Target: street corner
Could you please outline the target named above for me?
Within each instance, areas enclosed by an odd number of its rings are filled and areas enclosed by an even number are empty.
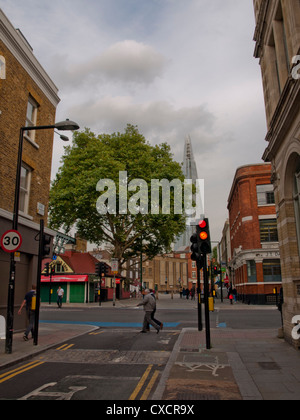
[[[169,400],[242,400],[242,398],[226,354],[224,353],[214,353],[206,351],[196,353],[188,352],[179,354],[176,361],[171,370],[166,386],[163,398]]]

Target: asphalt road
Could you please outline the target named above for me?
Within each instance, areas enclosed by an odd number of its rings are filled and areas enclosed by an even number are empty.
[[[53,307],[42,309],[40,318],[42,322],[63,322],[78,323],[82,324],[87,323],[92,324],[101,328],[141,328],[144,316],[143,309],[130,307],[120,308],[99,307],[86,309],[82,308],[63,308],[59,310],[53,304]],[[210,314],[210,320],[211,328],[224,327],[235,329],[246,328],[246,329],[267,328],[279,328],[281,325],[281,319],[279,311],[273,307],[248,307],[240,304],[232,306],[216,304],[216,311]],[[197,302],[181,302],[178,300],[174,302],[174,307],[168,302],[169,308],[165,303],[163,309],[158,309],[155,317],[164,323],[165,328],[180,330],[189,327],[193,328],[198,326]],[[202,319],[204,324],[204,307]]]
[[[182,304],[178,301],[175,308],[169,302],[170,307],[158,310],[156,317],[164,322],[164,330],[158,334],[153,330],[147,334],[140,334],[143,315],[142,309],[126,308],[63,308],[59,310],[54,306],[50,308],[42,308],[40,321],[45,322],[81,324],[87,323],[100,327],[93,332],[77,338],[61,346],[43,353],[39,358],[20,364],[0,374],[0,399],[57,400],[55,399],[124,401],[147,400],[151,399],[182,328],[190,327],[196,328],[198,324],[196,302]],[[274,309],[261,309],[230,307],[217,309],[211,316],[211,328],[254,329],[280,328],[280,313]]]

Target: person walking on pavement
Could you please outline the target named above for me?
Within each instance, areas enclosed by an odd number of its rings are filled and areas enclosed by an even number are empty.
[[[150,295],[154,298],[155,302],[155,309],[153,311],[151,315],[151,319],[157,324],[159,325],[161,330],[163,329],[163,323],[160,321],[156,319],[155,318],[156,309],[157,309],[156,305],[156,301],[155,292],[154,290],[150,290]],[[150,326],[151,325],[147,324],[147,331],[150,331]]]
[[[57,302],[58,308],[62,308],[62,302],[64,294],[64,290],[61,287],[60,285],[57,291],[58,299],[57,297]]]
[[[34,335],[35,324],[35,320],[36,300],[36,285],[32,285],[32,289],[26,294],[21,306],[18,312],[19,315],[21,315],[23,307],[26,305],[26,311],[28,322],[28,326],[25,332],[23,337],[24,341],[28,341],[30,339],[28,338],[30,331],[32,334],[32,339]]]
[[[151,317],[152,314],[156,307],[156,302],[154,298],[150,293],[149,289],[146,289],[145,292],[144,301],[137,305],[138,306],[144,306],[145,315],[144,317],[143,328],[141,332],[142,333],[147,333],[147,327],[149,324],[153,326],[156,330],[158,335],[160,331],[160,327]]]

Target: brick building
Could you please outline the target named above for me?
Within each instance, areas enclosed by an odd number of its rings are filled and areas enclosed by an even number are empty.
[[[281,280],[280,259],[274,195],[274,190],[270,181],[271,177],[271,164],[261,164],[244,166],[237,169],[228,201],[230,238],[231,242],[231,259],[229,265],[231,283],[236,287],[240,298],[253,303],[266,304],[271,297],[274,288],[281,289]]]
[[[58,89],[47,74],[35,57],[31,47],[20,31],[15,29],[0,8],[0,167],[0,236],[12,226],[17,159],[20,128],[25,126],[40,125],[53,125],[55,121],[56,108],[59,102]],[[37,265],[38,243],[35,238],[39,230],[39,223],[42,217],[47,226],[48,198],[50,185],[53,139],[53,130],[45,130],[38,132],[29,131],[25,133],[21,179],[19,216],[19,230],[24,238],[16,268],[15,308],[19,307],[26,293],[36,281]],[[6,316],[7,295],[9,275],[9,266],[10,256],[0,249],[0,315]],[[25,317],[15,317],[15,329],[23,328],[25,324]],[[51,235],[51,230],[45,230]]]
[[[268,132],[266,137],[267,147],[263,156],[264,161],[272,163],[272,182],[274,186],[280,251],[284,297],[283,314],[285,339],[298,347],[300,346],[300,334],[298,340],[292,340],[292,332],[295,326],[292,322],[293,318],[300,314],[300,208],[299,204],[300,190],[300,74],[299,70],[300,54],[300,0],[254,0],[256,23],[254,39],[256,43],[254,56],[259,59],[262,75]]]

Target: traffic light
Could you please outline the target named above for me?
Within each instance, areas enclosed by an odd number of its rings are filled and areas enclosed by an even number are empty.
[[[42,238],[42,257],[46,257],[49,256],[51,249],[50,245],[51,243],[51,236],[44,234]]]
[[[100,263],[96,263],[95,268],[95,272],[97,277],[103,277],[107,276],[108,272],[108,269],[105,263],[99,262]]]
[[[105,263],[102,263],[102,277],[104,277],[108,275],[108,268]]]
[[[199,243],[199,249],[201,254],[210,254],[211,252],[211,243],[209,226],[209,222],[207,218],[200,221],[197,227],[197,232]]]
[[[192,244],[191,249],[192,254],[191,257],[192,261],[198,261],[200,257],[199,250],[198,241],[198,237],[197,233],[196,233],[192,235],[190,240]]]
[[[98,262],[100,263],[96,263],[95,266],[95,273],[97,277],[101,277],[102,263]]]
[[[45,276],[49,276],[50,274],[50,263],[46,263],[45,266]]]
[[[219,274],[218,269],[215,265],[213,268],[213,274],[215,277]]]

